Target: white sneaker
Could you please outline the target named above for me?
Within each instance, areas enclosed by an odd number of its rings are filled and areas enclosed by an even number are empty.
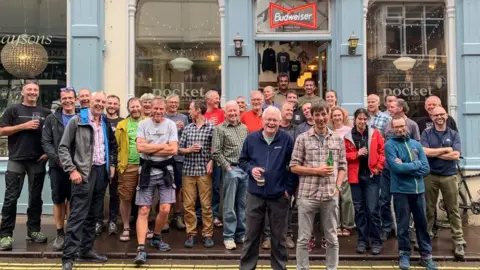
[[[236,245],[234,241],[235,240],[224,240],[224,245],[227,250],[231,250],[236,249]]]

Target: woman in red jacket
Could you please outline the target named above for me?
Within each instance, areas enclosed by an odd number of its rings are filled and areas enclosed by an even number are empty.
[[[371,247],[371,252],[374,256],[380,254],[382,247],[382,242],[380,238],[380,228],[381,224],[379,212],[379,199],[380,177],[385,164],[384,147],[384,142],[383,138],[378,130],[368,127],[367,123],[369,116],[367,110],[360,108],[355,111],[354,116],[354,126],[351,131],[345,135],[345,145],[346,157],[348,164],[348,181],[350,185],[355,212],[355,221],[358,233],[357,246],[357,253],[365,253]]]

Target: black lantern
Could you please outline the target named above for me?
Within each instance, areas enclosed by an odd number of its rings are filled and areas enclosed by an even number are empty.
[[[237,34],[234,38],[235,51],[235,55],[238,56],[242,56],[243,54],[242,46],[243,40],[239,34],[238,32]]]
[[[349,46],[349,55],[355,55],[356,53],[356,49],[358,45],[359,38],[354,34],[356,33],[352,33],[348,40]]]

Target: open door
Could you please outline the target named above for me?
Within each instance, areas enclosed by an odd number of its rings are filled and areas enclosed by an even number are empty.
[[[330,42],[326,42],[318,48],[318,95],[323,98],[325,97],[325,94],[328,89],[330,89],[330,76],[329,72],[330,60],[331,44]]]

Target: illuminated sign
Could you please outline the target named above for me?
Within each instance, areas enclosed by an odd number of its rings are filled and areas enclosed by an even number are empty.
[[[316,3],[312,3],[304,5],[289,9],[281,6],[275,3],[271,2],[269,9],[270,24],[270,28],[277,28],[281,26],[288,25],[296,25],[307,28],[316,29],[317,27],[317,8]]]

